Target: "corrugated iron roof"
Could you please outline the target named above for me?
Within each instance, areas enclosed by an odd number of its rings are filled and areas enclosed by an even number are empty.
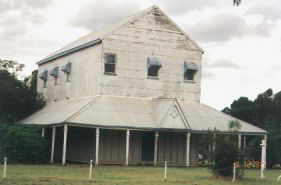
[[[112,128],[161,129],[190,130],[196,132],[203,132],[211,130],[215,130],[223,132],[232,132],[229,128],[229,122],[236,119],[199,102],[189,101],[181,101],[174,99],[163,99],[141,98],[116,97],[112,96],[97,96],[90,98],[82,98],[74,100],[66,100],[47,104],[46,107],[21,122],[23,123],[30,124],[47,125],[65,123],[69,123],[81,125],[88,125]],[[251,134],[265,134],[266,131],[240,120],[241,128],[239,132]]]

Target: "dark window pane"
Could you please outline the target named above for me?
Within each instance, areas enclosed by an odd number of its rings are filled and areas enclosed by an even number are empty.
[[[184,74],[184,80],[194,80],[194,76],[196,72],[195,70],[186,70],[186,72]]]
[[[151,65],[148,69],[148,76],[158,77],[158,74],[159,70],[161,67],[157,65]]]
[[[115,73],[115,64],[110,64],[106,63],[105,66],[105,73]]]

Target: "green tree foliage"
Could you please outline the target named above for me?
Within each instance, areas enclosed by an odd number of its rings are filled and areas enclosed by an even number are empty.
[[[233,102],[229,108],[225,108],[223,111],[237,118],[248,122],[254,125],[267,130],[268,132],[267,162],[269,168],[276,164],[281,164],[281,152],[280,148],[281,138],[281,92],[274,94],[271,88],[258,95],[254,101],[249,100],[247,97],[241,97]],[[248,137],[248,146],[247,153],[252,159],[256,160],[260,160],[260,138],[256,137]]]
[[[6,60],[0,60],[0,67],[1,65],[0,72],[0,122],[14,122],[19,120],[42,108],[45,104],[43,97],[36,92],[36,82],[34,82],[36,72],[34,72],[31,78],[31,86],[27,85],[26,81],[19,80],[16,73],[17,69],[20,65],[15,62],[10,62],[12,61],[7,62]]]
[[[40,132],[40,128],[31,126],[18,125],[12,124],[0,124],[0,157],[2,160],[4,156],[8,156],[9,163],[29,163],[33,164],[40,163],[47,163],[49,154],[49,144],[47,140],[41,137]]]
[[[216,148],[214,154],[214,162],[212,166],[211,167],[212,171],[216,176],[220,176],[229,177],[233,175],[233,166],[234,162],[238,162],[241,167],[243,163],[243,159],[242,152],[238,150],[237,141],[237,135],[233,134],[230,135],[217,135],[216,140]],[[237,172],[237,176],[238,178],[242,178],[243,174],[243,169],[238,167]]]

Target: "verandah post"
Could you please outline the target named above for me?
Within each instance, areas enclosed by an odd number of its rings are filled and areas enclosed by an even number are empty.
[[[51,152],[50,163],[53,164],[54,162],[54,150],[55,146],[56,132],[56,128],[54,125],[52,128],[52,137]]]
[[[41,137],[44,138],[45,136],[45,128],[43,127],[41,131]]]
[[[157,132],[155,132],[154,148],[154,166],[157,166],[158,155],[157,157],[158,153],[158,145],[159,133]]]
[[[99,162],[99,144],[100,130],[99,128],[96,128],[96,141],[95,156],[95,166],[98,166]]]
[[[190,165],[190,144],[191,134],[189,131],[186,135],[186,166],[189,167]]]
[[[67,143],[68,128],[68,125],[65,124],[64,127],[64,133],[63,137],[64,135],[63,140],[63,148],[62,161],[62,165],[65,165],[66,163],[66,157]]]
[[[126,158],[125,165],[128,166],[129,162],[129,145],[130,141],[129,143],[130,139],[130,131],[131,130],[127,129],[126,134]]]
[[[240,134],[238,134],[238,146],[239,152],[241,150],[242,140],[242,135]]]

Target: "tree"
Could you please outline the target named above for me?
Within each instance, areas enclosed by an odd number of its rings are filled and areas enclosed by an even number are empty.
[[[253,102],[246,97],[240,97],[239,99],[234,101],[231,105],[231,109],[230,111],[231,115],[237,118],[247,122],[252,122],[253,104]]]
[[[253,102],[246,97],[241,97],[237,100],[234,101],[229,109],[224,109],[224,111],[230,112],[230,115],[253,124],[259,127],[266,129],[268,133],[267,161],[268,167],[272,167],[276,164],[281,164],[281,152],[279,148],[281,141],[281,116],[280,112],[281,108],[281,91],[274,95],[272,89],[269,89],[264,92],[259,94]],[[260,160],[261,151],[260,150],[260,138],[256,137],[248,137],[247,153],[248,157],[254,160]]]
[[[19,120],[29,115],[43,107],[45,104],[45,102],[42,95],[38,94],[34,88],[37,88],[33,86],[28,87],[24,81],[18,79],[17,74],[22,68],[18,69],[21,65],[16,62],[7,60],[0,60],[0,67],[1,65],[0,74],[0,122],[14,122]]]
[[[233,5],[235,6],[239,6],[240,5],[242,0],[233,0]]]

